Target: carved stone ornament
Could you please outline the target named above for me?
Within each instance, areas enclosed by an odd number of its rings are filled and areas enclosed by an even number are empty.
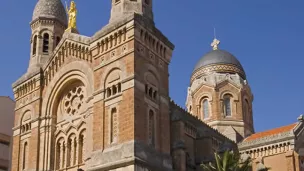
[[[81,113],[81,110],[84,105],[85,97],[85,87],[81,84],[75,84],[71,86],[68,87],[72,87],[63,92],[63,95],[59,102],[58,107],[57,113],[59,121],[63,119],[63,117],[78,115]]]

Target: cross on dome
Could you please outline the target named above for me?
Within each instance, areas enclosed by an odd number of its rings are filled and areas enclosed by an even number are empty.
[[[218,50],[218,46],[220,43],[220,41],[219,40],[215,38],[211,44],[211,45],[213,48],[213,50]]]

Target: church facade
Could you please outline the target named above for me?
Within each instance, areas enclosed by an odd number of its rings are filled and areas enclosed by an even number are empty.
[[[76,4],[72,1],[70,8],[66,10],[60,0],[39,0],[36,5],[30,25],[32,30],[30,59],[27,72],[12,85],[16,102],[12,162],[12,171],[29,170],[63,170],[140,171],[189,171],[200,170],[200,164],[213,161],[213,153],[230,149],[238,151],[238,142],[242,154],[251,155],[251,147],[242,141],[254,134],[252,108],[253,97],[243,68],[238,59],[228,52],[218,48],[219,42],[216,38],[212,44],[213,49],[198,62],[192,75],[186,103],[187,111],[177,105],[169,97],[169,67],[174,46],[155,26],[153,18],[152,0],[112,0],[111,16],[108,24],[91,37],[80,35],[77,29],[76,19],[77,13]],[[300,121],[298,135],[302,133],[302,125]]]

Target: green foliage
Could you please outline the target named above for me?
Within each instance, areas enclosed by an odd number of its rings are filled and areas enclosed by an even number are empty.
[[[226,151],[225,153],[221,155],[215,153],[215,164],[210,163],[208,164],[202,164],[202,167],[204,171],[250,171],[251,169],[251,161],[249,158],[242,162],[239,156],[240,155],[236,155],[231,151]]]

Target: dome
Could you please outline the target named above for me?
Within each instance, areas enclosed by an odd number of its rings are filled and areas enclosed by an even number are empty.
[[[241,64],[237,58],[235,56],[228,52],[224,50],[218,49],[217,45],[219,44],[219,41],[215,39],[214,42],[218,44],[211,44],[214,46],[212,51],[211,51],[205,55],[199,60],[194,69],[193,73],[194,75],[197,71],[204,72],[214,71],[223,73],[227,72],[228,73],[236,73],[240,74],[245,80],[245,73],[243,68]],[[205,68],[205,71],[199,71],[203,68]]]
[[[194,71],[200,68],[208,65],[221,64],[225,64],[234,65],[240,69],[244,71],[242,66],[236,57],[234,56],[230,53],[226,51],[222,50],[213,50],[202,57],[196,65]]]
[[[64,7],[61,1],[62,0],[39,0],[36,5],[33,13],[32,22],[40,17],[44,17],[47,18],[55,19],[59,20],[63,24],[67,25],[67,15]]]

